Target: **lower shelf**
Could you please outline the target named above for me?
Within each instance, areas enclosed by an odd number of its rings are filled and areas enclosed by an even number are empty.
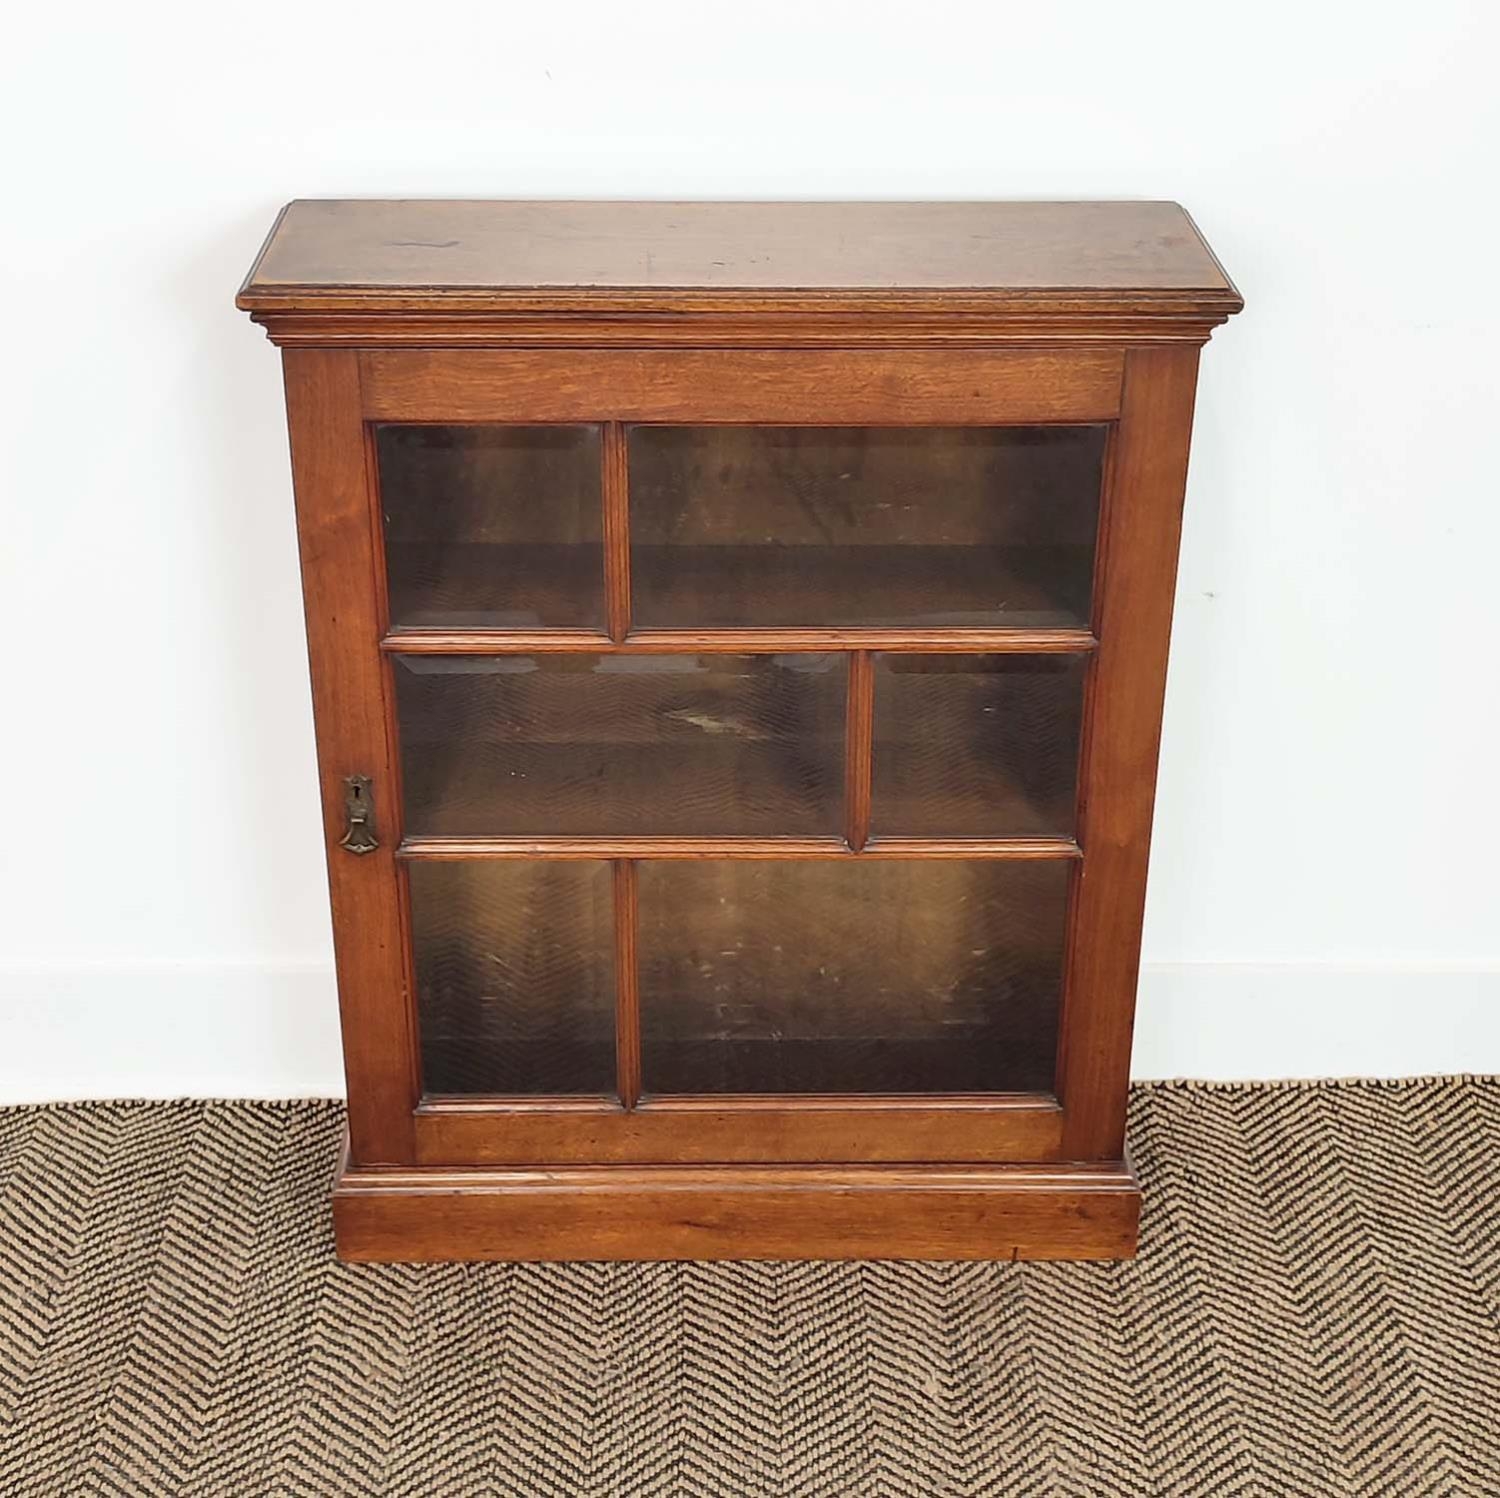
[[[343,1166],[332,1198],[337,1251],[346,1260],[396,1262],[468,1260],[897,1259],[1119,1259],[1134,1256],[1140,1201],[1138,1182],[1127,1162],[1098,1165],[962,1166],[575,1166],[552,1168],[364,1168]]]

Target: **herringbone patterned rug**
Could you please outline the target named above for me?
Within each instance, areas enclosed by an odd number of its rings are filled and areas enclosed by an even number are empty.
[[[342,1118],[332,1103],[87,1104],[0,1111],[0,1494],[615,1495],[1340,1495],[1500,1495],[1500,1080],[1274,1086],[1155,1085],[1136,1089],[1132,1135],[1148,1196],[1141,1257],[1128,1265],[901,1264],[341,1266],[332,1259],[325,1200]]]

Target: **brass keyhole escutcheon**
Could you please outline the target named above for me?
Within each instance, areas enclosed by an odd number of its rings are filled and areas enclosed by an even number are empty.
[[[351,775],[344,778],[346,830],[338,845],[358,856],[377,850],[379,844],[374,832],[372,787],[369,777],[361,775]]]

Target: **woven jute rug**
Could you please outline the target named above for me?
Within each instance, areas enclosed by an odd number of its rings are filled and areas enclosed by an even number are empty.
[[[1135,1091],[1131,1139],[1147,1192],[1141,1256],[1129,1265],[859,1264],[340,1266],[332,1256],[326,1201],[342,1111],[328,1103],[109,1103],[0,1110],[0,1494],[278,1494],[753,1495],[1500,1495],[1500,1079],[1445,1080],[1270,1086],[1148,1085]]]

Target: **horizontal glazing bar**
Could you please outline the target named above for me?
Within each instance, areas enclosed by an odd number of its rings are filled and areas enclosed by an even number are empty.
[[[458,1094],[428,1093],[422,1097],[415,1112],[421,1115],[488,1113],[551,1115],[569,1113],[595,1117],[624,1115],[627,1111],[615,1095],[543,1094]]]
[[[606,633],[591,631],[473,631],[401,630],[386,635],[380,642],[381,650],[397,654],[493,655],[551,653],[695,654],[716,652],[767,653],[858,650],[929,653],[1088,653],[1099,643],[1091,631],[1076,629],[1011,630],[954,628],[941,630],[801,629],[640,630],[615,643]]]
[[[736,1112],[747,1114],[794,1112],[828,1112],[874,1114],[924,1114],[930,1112],[1020,1112],[1054,1114],[1062,1110],[1055,1096],[1043,1093],[861,1094],[812,1093],[748,1094],[644,1096],[635,1109],[625,1110],[617,1099],[571,1095],[545,1096],[494,1094],[430,1094],[423,1097],[417,1109],[418,1115],[497,1115],[573,1113],[595,1117],[623,1116],[627,1111],[665,1116]]]
[[[986,1094],[954,1093],[897,1094],[807,1093],[765,1094],[683,1094],[642,1097],[638,1110],[662,1115],[728,1111],[755,1113],[792,1111],[815,1112],[822,1111],[911,1114],[938,1109],[948,1112],[979,1111],[1058,1113],[1062,1107],[1052,1094],[1019,1092]]]
[[[413,860],[517,859],[821,859],[1074,859],[1082,856],[1080,846],[1071,839],[1028,838],[1006,839],[938,839],[888,838],[873,840],[857,853],[843,838],[626,837],[622,838],[542,837],[533,838],[409,837],[397,849],[398,857]]]

